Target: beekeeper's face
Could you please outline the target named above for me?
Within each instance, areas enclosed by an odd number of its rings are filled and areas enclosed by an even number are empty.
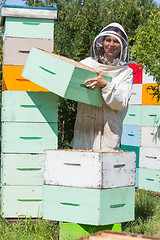
[[[108,61],[112,61],[113,59],[117,58],[121,50],[121,46],[119,41],[118,40],[118,39],[112,36],[106,36],[103,43],[104,53],[105,51],[104,56],[105,57],[106,57]]]

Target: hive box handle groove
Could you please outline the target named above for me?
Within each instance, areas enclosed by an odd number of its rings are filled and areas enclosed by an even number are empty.
[[[19,50],[20,53],[29,54],[31,52],[28,50]]]
[[[31,82],[27,79],[16,79],[16,81],[29,82]]]
[[[118,208],[123,207],[127,204],[117,204],[113,205],[110,205],[110,208]]]
[[[129,116],[135,116],[135,114],[129,114]]]
[[[63,163],[64,165],[73,166],[80,166],[82,164],[74,163]]]
[[[41,202],[43,200],[41,199],[17,199],[18,201],[23,202]]]
[[[26,108],[38,108],[42,105],[20,105],[21,107]]]
[[[43,138],[41,137],[20,137],[21,139],[26,140],[38,140]]]
[[[80,204],[69,203],[61,202],[59,203],[66,206],[72,206],[76,207],[80,205]]]
[[[146,156],[146,158],[157,159],[157,157],[151,156]]]
[[[129,133],[128,136],[134,136],[134,134],[133,133]]]
[[[125,164],[118,164],[114,165],[114,168],[120,168],[125,166]]]
[[[23,24],[28,25],[40,25],[40,23],[38,22],[23,22]]]
[[[45,68],[41,66],[40,67],[41,69],[51,74],[56,75],[56,73]]]
[[[145,179],[149,181],[154,181],[154,179],[148,178]]]
[[[158,115],[154,114],[149,114],[150,117],[156,117]]]
[[[17,170],[22,171],[38,171],[42,169],[40,168],[17,168]]]

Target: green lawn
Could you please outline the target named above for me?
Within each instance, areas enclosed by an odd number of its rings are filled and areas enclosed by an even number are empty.
[[[141,190],[137,190],[136,193],[135,216],[135,221],[122,224],[122,231],[127,232],[136,233],[140,234],[153,236],[160,237],[160,193],[155,193]],[[47,240],[51,239],[58,240],[58,225],[56,222],[46,221],[41,219],[37,219],[33,221],[32,219],[21,220],[14,222],[9,222],[1,217],[0,222],[0,239],[7,240],[29,240],[42,239]]]

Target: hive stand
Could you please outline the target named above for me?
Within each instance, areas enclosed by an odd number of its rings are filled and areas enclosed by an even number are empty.
[[[136,183],[136,187],[141,189],[153,191],[160,192],[160,101],[157,101],[156,97],[153,97],[153,90],[147,90],[147,87],[152,86],[157,86],[152,76],[150,76],[145,72],[145,68],[140,68],[140,66],[133,63],[128,65],[133,69],[133,86],[131,98],[129,104],[129,108],[126,116],[124,120],[123,130],[121,144],[121,149],[128,151],[136,151],[137,155],[136,167],[137,167],[136,173],[137,173]]]

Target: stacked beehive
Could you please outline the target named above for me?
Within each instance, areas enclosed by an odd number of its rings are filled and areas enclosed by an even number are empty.
[[[2,154],[1,175],[2,179],[1,183],[2,187],[2,209],[3,216],[8,217],[30,216],[34,217],[41,216],[42,195],[43,175],[44,149],[49,148],[53,149],[57,148],[58,118],[58,97],[45,89],[23,78],[21,75],[26,59],[30,51],[31,47],[38,47],[49,51],[53,50],[54,19],[56,19],[56,9],[30,7],[12,6],[2,5],[1,19],[4,30],[3,61],[3,74],[2,111]]]
[[[43,197],[43,218],[49,220],[54,220],[75,223],[86,224],[94,226],[114,224],[115,223],[129,221],[134,219],[135,178],[135,167],[136,157],[134,152],[110,152],[98,150],[46,150],[45,153],[44,188]],[[60,239],[73,239],[67,235]]]
[[[143,189],[160,192],[160,102],[157,102],[157,98],[153,98],[153,92],[151,89],[147,90],[148,86],[156,86],[157,84],[153,81],[153,77],[146,74],[144,69],[140,69],[138,65],[132,64],[130,66],[136,74],[135,76],[131,99],[130,100],[129,109],[126,117],[124,121],[122,139],[121,143],[122,143],[121,149],[129,151],[136,151],[137,155],[137,181],[136,186]]]

